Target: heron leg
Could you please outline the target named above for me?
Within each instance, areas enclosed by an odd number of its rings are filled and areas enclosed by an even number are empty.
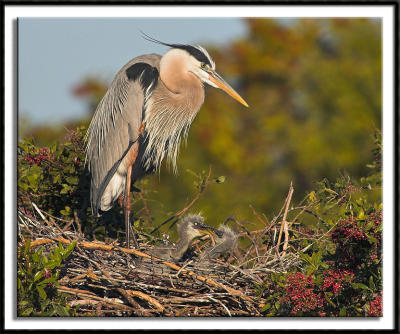
[[[125,189],[124,198],[124,206],[125,226],[126,238],[127,248],[130,248],[130,241],[131,231],[132,233],[132,237],[135,249],[139,249],[135,234],[134,228],[131,226],[130,221],[130,212],[131,206],[130,197],[131,177],[132,169],[132,165],[130,165],[127,170]]]

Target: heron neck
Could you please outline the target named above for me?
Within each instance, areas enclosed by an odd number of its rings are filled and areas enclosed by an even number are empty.
[[[166,156],[175,173],[177,171],[176,162],[180,144],[181,137],[186,138],[190,126],[204,101],[204,89],[200,80],[192,81],[183,92],[175,93],[160,80],[156,88],[153,92],[150,98],[146,108],[144,120],[148,143],[144,155],[145,160],[144,164],[146,167],[153,166],[158,169],[164,157]],[[190,72],[188,75],[194,76]]]
[[[180,259],[186,251],[190,245],[191,241],[186,238],[181,238],[178,242],[174,249],[172,253],[172,256],[177,259]]]
[[[169,102],[174,110],[178,110],[183,107],[189,111],[197,113],[204,101],[204,87],[201,81],[192,73],[186,72],[180,76],[180,79],[175,80],[169,79],[166,83],[161,76],[161,80],[165,88],[166,88],[163,95],[168,95],[168,99],[163,100]]]

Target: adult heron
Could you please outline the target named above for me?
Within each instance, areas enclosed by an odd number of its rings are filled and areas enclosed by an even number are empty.
[[[86,134],[87,145],[86,156],[91,177],[91,205],[93,214],[98,217],[105,211],[109,211],[119,197],[124,210],[127,248],[130,247],[131,226],[129,221],[130,209],[130,195],[131,185],[146,174],[156,171],[165,157],[176,172],[176,162],[181,138],[186,137],[190,126],[204,101],[204,84],[219,88],[247,107],[247,104],[234,89],[219,76],[215,70],[215,64],[206,50],[200,46],[181,44],[170,44],[159,41],[145,35],[145,39],[171,48],[162,56],[155,54],[142,55],[131,60],[117,73],[108,90],[98,105]],[[139,248],[134,231],[132,230],[134,247]]]

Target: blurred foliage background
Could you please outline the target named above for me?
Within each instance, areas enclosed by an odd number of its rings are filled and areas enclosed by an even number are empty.
[[[216,225],[234,214],[239,220],[254,217],[249,205],[271,217],[282,205],[291,180],[295,188],[294,201],[299,202],[323,178],[336,179],[338,174],[345,171],[357,178],[367,174],[366,164],[373,160],[374,130],[381,128],[381,21],[368,19],[300,19],[289,24],[273,19],[245,19],[249,32],[246,38],[235,41],[223,49],[204,45],[215,60],[218,72],[244,97],[250,107],[246,109],[221,91],[207,87],[206,100],[190,129],[187,147],[182,147],[178,161],[179,175],[175,176],[164,165],[159,174],[151,175],[136,185],[151,190],[149,206],[155,226],[169,215],[183,208],[194,194],[192,171],[198,173],[212,166],[212,175],[226,177],[224,184],[211,186],[195,205],[192,211],[201,211],[212,225]],[[89,124],[92,114],[109,85],[98,76],[82,78],[82,83],[72,89],[76,97],[86,99],[89,105],[86,118],[58,126],[32,127],[26,118],[19,120],[19,139],[32,136],[38,146],[50,146],[56,141],[64,141],[68,129]]]

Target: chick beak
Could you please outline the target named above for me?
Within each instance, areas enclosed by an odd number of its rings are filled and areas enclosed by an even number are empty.
[[[203,233],[207,234],[211,236],[218,236],[216,237],[221,238],[223,234],[223,232],[213,227],[206,224],[204,224],[204,227],[202,231],[204,231]]]
[[[248,105],[245,101],[228,83],[216,72],[212,70],[208,71],[209,77],[208,79],[219,88],[223,90],[229,95],[242,104],[247,107],[248,107]]]
[[[222,236],[222,232],[217,229],[213,227],[203,223],[201,227],[199,229],[200,232],[204,234],[207,234],[211,236],[214,235],[218,235],[216,236],[220,237]]]

